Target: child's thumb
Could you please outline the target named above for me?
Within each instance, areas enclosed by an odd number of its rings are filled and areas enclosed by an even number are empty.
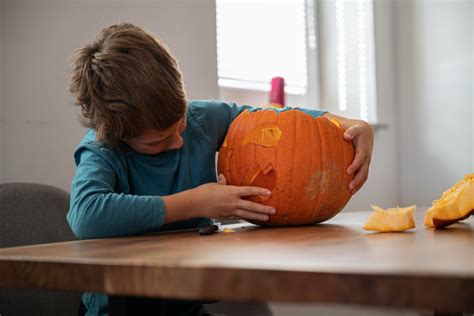
[[[217,183],[219,184],[226,185],[226,179],[224,175],[223,174],[219,174],[218,176],[218,180]]]

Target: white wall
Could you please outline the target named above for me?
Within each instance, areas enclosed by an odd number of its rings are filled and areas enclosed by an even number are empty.
[[[0,182],[21,181],[47,183],[69,190],[70,182],[74,173],[73,152],[85,131],[78,123],[77,110],[67,92],[67,62],[74,49],[88,41],[104,26],[123,21],[130,21],[147,29],[162,37],[169,45],[180,62],[189,98],[217,98],[217,80],[215,38],[215,5],[213,0],[178,1],[174,0],[138,1],[103,0],[99,1],[4,0],[4,14],[1,20],[4,37],[2,44],[3,52],[3,95],[4,126],[1,132],[5,142],[0,144],[1,160],[3,164],[3,176],[0,172]]]
[[[466,173],[474,171],[473,108],[472,88],[473,48],[473,2],[469,0],[446,1],[396,1],[397,30],[398,100],[400,127],[399,151],[400,155],[400,200],[402,204],[410,204],[427,205]]]
[[[375,1],[375,23],[378,119],[388,127],[375,131],[375,145],[369,179],[363,188],[346,206],[345,211],[365,209],[372,203],[387,207],[399,205],[410,205],[427,206],[443,192],[468,172],[474,172],[474,91],[473,64],[474,47],[473,38],[474,3],[468,0]]]

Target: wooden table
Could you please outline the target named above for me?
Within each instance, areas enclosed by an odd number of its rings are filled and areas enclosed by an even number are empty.
[[[172,232],[134,237],[79,241],[0,249],[0,287],[39,288],[79,291],[97,291],[117,295],[148,296],[184,299],[224,299],[238,301],[272,301],[348,303],[460,311],[474,311],[474,217],[445,229],[435,230],[423,226],[424,209],[416,212],[417,229],[401,233],[370,233],[361,228],[370,212],[341,213],[326,223],[312,226],[281,228],[264,228],[246,224],[233,225],[234,232],[200,236],[196,231]]]

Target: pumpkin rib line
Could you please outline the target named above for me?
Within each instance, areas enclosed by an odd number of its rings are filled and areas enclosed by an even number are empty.
[[[320,126],[319,123],[321,122],[317,119],[315,119],[315,129],[317,130],[317,134],[319,138],[318,144],[319,154],[319,159],[317,160],[318,166],[319,167],[315,170],[319,170],[319,180],[317,183],[319,184],[318,189],[319,190],[320,190],[321,177],[321,171],[323,167],[322,164],[323,160],[322,145],[322,138]],[[313,222],[318,222],[318,216],[320,212],[322,195],[319,191],[315,202],[315,212],[313,209]]]
[[[339,132],[338,127],[331,123],[326,125],[328,130],[327,135],[332,139],[328,143],[330,148],[329,149],[333,154],[335,160],[330,162],[330,171],[333,176],[337,176],[336,181],[339,182],[344,182],[344,177],[341,173],[340,175],[334,167],[335,165],[340,166],[341,164],[341,157],[339,153],[341,147],[337,148],[334,144],[336,144],[339,138]],[[341,192],[343,192],[344,188],[341,188],[341,190],[337,190],[335,194],[331,195],[329,204],[332,211],[327,213],[330,217],[334,216],[332,214],[336,212],[341,196]]]
[[[296,152],[295,148],[303,148],[297,144],[301,141],[301,137],[299,131],[304,129],[301,125],[302,119],[298,118],[298,112],[292,112],[294,117],[293,121],[295,125],[293,131],[294,129],[294,138],[293,136],[294,141],[292,153],[293,153],[292,157],[293,163],[291,164],[292,168],[297,165],[299,166],[300,170],[304,170],[305,161],[301,161],[299,165],[298,164],[299,160],[297,157],[303,154]],[[301,217],[305,216],[307,213],[301,210],[305,208],[305,198],[301,199],[296,196],[292,197],[292,201],[298,201],[296,204],[297,217],[296,224],[301,224]],[[306,197],[306,193],[303,186],[302,190],[293,190],[294,194],[299,194],[304,196],[302,197]],[[291,173],[293,175],[293,169]],[[294,174],[300,174],[299,172]],[[292,179],[295,177],[291,177]]]
[[[320,127],[322,130],[322,136],[324,140],[322,148],[323,158],[323,163],[324,173],[330,175],[332,182],[325,185],[325,190],[332,193],[330,194],[326,194],[325,197],[324,209],[321,212],[321,216],[325,221],[333,211],[331,210],[334,206],[334,197],[338,198],[338,190],[333,190],[334,182],[338,183],[337,182],[338,180],[333,171],[333,164],[337,162],[337,155],[335,155],[334,146],[333,147],[334,138],[331,132],[333,131],[332,127],[335,125],[327,123],[330,122],[324,118],[320,120]]]
[[[312,156],[312,152],[315,148],[319,147],[316,145],[321,143],[317,141],[318,136],[319,137],[318,133],[316,133],[317,125],[318,124],[316,118],[311,118],[310,125],[309,123],[310,139],[312,149],[310,153]],[[318,198],[319,194],[317,194],[311,212],[311,220],[313,224],[316,219],[315,208],[317,208]],[[316,159],[310,159],[311,163],[309,166],[310,170],[318,170],[319,168],[318,160]],[[310,176],[308,185],[312,184],[312,180],[313,174],[312,175],[310,171]]]
[[[335,166],[340,166],[340,148],[338,145],[336,148],[335,144],[339,139],[339,131],[338,127],[328,120],[324,124],[325,131],[324,135],[327,139],[325,151],[332,153],[332,158],[326,165],[330,174],[332,179],[331,184],[331,188],[328,190],[333,193],[327,197],[326,209],[324,215],[324,221],[334,216],[337,211],[340,197],[341,190],[342,190],[340,181],[341,183],[342,176],[339,172],[339,170],[336,170]]]

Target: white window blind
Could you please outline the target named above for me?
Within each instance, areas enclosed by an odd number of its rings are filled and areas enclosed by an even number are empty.
[[[286,93],[305,94],[308,87],[308,70],[307,55],[308,35],[310,41],[314,41],[314,29],[307,31],[307,0],[216,0],[218,69],[218,84],[222,87],[233,87],[267,91],[272,77],[280,76],[285,79],[285,89]]]
[[[373,123],[377,123],[376,103],[375,52],[373,14],[373,0],[325,0],[319,2],[320,28],[320,32],[323,38],[323,43],[319,46],[322,66],[320,75],[322,87],[321,92],[321,101],[328,111],[350,117],[359,118]]]

